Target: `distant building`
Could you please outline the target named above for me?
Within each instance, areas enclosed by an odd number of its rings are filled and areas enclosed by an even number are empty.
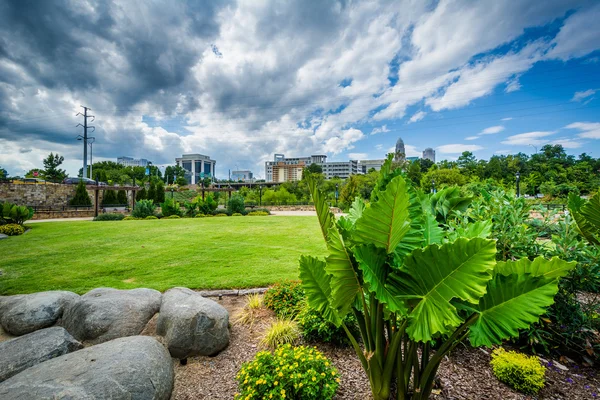
[[[431,148],[426,148],[423,152],[423,159],[427,159],[435,163],[435,150],[434,150]]]
[[[406,157],[406,161],[413,162],[419,160],[419,157],[415,157],[417,156],[413,157]]]
[[[378,159],[376,160],[360,160],[358,165],[359,173],[366,174],[370,171],[368,170],[374,169],[377,171],[381,170],[381,168],[385,161],[385,159]]]
[[[405,146],[403,140],[399,137],[396,143],[394,161],[399,162],[401,162],[405,160],[406,156]]]
[[[131,157],[122,156],[117,158],[117,163],[124,166],[129,167],[137,167],[135,166],[147,167],[149,163],[151,163],[149,160],[145,159],[135,159]]]
[[[185,170],[185,177],[189,184],[197,184],[202,178],[208,177],[214,180],[216,161],[211,159],[209,156],[198,154],[185,154],[180,158],[176,158],[176,164]]]
[[[244,182],[253,180],[253,174],[251,171],[247,170],[238,170],[236,171],[232,171],[231,174],[231,180],[238,181],[244,181]]]
[[[275,154],[273,161],[269,161],[265,162],[265,177],[267,182],[276,182],[297,181],[302,179],[303,169],[313,164],[319,165],[322,169],[326,179],[337,177],[344,179],[351,175],[360,173],[357,159],[344,162],[327,162],[327,155],[313,155],[306,157],[287,158],[282,154]]]

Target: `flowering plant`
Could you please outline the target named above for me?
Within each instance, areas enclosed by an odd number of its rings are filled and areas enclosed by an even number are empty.
[[[303,346],[295,347],[288,344],[280,347],[272,353],[268,351],[263,351],[256,354],[254,360],[243,364],[237,375],[240,391],[236,394],[235,399],[243,400],[260,399],[284,399],[323,400],[332,399],[336,391],[340,381],[337,370],[331,364],[327,358],[315,348]]]

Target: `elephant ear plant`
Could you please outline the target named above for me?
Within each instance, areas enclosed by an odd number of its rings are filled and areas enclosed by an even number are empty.
[[[394,381],[398,399],[427,399],[431,392],[441,359],[467,336],[473,346],[500,344],[503,339],[518,336],[518,331],[537,321],[553,301],[559,279],[575,266],[558,258],[495,262],[496,243],[482,236],[480,232],[470,235],[468,230],[461,230],[465,236],[453,237],[451,242],[437,223],[430,208],[397,170],[392,170],[389,158],[382,169],[369,206],[357,199],[347,217],[336,220],[326,204],[325,196],[318,191],[314,180],[307,178],[329,254],[324,260],[302,255],[300,262],[300,277],[310,305],[327,319],[345,330],[369,379],[374,400],[389,399]],[[342,319],[349,313],[353,313],[358,321],[362,345],[343,324]]]

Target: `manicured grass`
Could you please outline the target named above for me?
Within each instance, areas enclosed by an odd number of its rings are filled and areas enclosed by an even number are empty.
[[[96,287],[132,288],[147,287],[163,291],[176,285],[197,289],[238,288],[266,286],[280,279],[298,279],[298,260],[301,254],[325,256],[325,246],[316,217],[230,217],[171,220],[83,222],[59,222],[28,224],[31,230],[22,236],[9,238],[0,242],[0,295],[34,292],[48,290],[67,290],[82,293]]]

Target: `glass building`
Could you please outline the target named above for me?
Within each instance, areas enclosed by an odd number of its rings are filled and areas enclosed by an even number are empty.
[[[185,176],[189,184],[197,184],[204,178],[208,177],[214,180],[216,161],[205,155],[199,154],[185,154],[180,158],[176,158],[176,164],[182,167],[186,171]]]

